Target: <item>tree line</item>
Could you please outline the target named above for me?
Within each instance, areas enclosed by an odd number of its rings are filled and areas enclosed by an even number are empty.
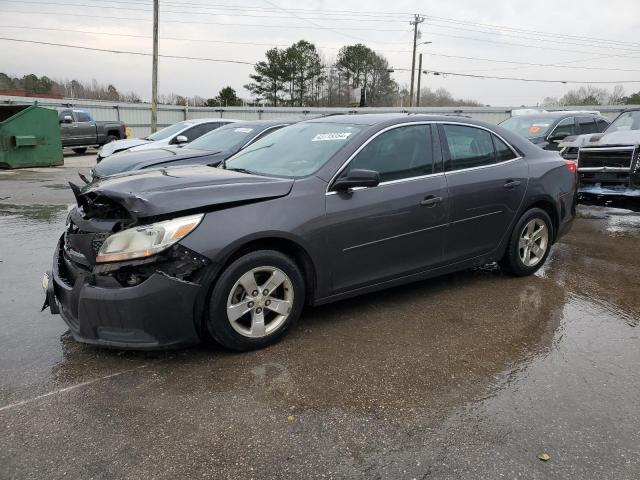
[[[5,73],[0,73],[0,89],[16,89],[38,94],[55,94],[70,98],[116,101],[132,103],[141,103],[140,97],[135,92],[120,92],[114,85],[110,84],[105,85],[100,83],[94,79],[89,82],[84,82],[77,80],[58,80],[52,79],[45,75],[39,77],[34,74],[25,75],[21,77],[13,77]]]
[[[617,85],[610,91],[604,88],[596,87],[592,85],[588,85],[569,91],[560,98],[552,97],[546,97],[542,102],[542,106],[548,108],[570,106],[586,106],[609,105],[636,105],[640,104],[640,91],[626,96],[623,85]]]

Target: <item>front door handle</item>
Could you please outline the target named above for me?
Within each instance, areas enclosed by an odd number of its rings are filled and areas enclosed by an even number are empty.
[[[422,206],[432,207],[442,202],[442,198],[431,195],[426,197],[420,202],[421,207]]]
[[[516,180],[508,180],[504,185],[503,187],[506,189],[510,190],[515,188],[519,186],[521,183],[520,181]]]

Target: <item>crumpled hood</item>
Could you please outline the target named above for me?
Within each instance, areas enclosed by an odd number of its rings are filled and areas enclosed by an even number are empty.
[[[595,133],[568,137],[559,143],[560,147],[595,147],[640,145],[640,130],[630,130],[628,131],[622,131],[607,133]]]
[[[109,178],[89,184],[77,193],[78,201],[89,215],[99,216],[90,211],[93,205],[105,198],[122,206],[134,217],[148,217],[190,210],[197,210],[220,205],[261,200],[285,196],[289,193],[295,180],[290,179],[265,177],[205,166],[185,166],[139,172]]]
[[[136,152],[132,151],[126,151],[109,157],[103,160],[97,165],[93,171],[94,178],[101,178],[125,172],[148,168],[169,166],[174,163],[183,163],[192,159],[198,164],[220,163],[225,157],[223,152],[210,152],[186,148],[170,147],[165,147]],[[218,156],[222,156],[222,158],[217,159]]]
[[[128,139],[118,140],[105,144],[100,150],[99,155],[103,158],[107,157],[115,153],[127,150],[134,147],[148,144],[153,143],[152,141],[138,138]]]

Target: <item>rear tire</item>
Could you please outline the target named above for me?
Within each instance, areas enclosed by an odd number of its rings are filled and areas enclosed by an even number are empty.
[[[507,248],[503,257],[499,263],[502,269],[513,276],[528,276],[536,272],[545,262],[549,254],[553,237],[553,225],[549,216],[543,209],[533,208],[524,213],[516,224],[511,234]]]
[[[223,346],[232,350],[245,351],[261,348],[273,343],[300,317],[305,301],[305,284],[300,269],[292,260],[281,252],[270,250],[261,250],[244,255],[236,260],[224,270],[216,282],[210,298],[208,318],[206,320],[208,330],[214,339]]]
[[[87,149],[87,147],[79,147],[75,148],[72,148],[72,151],[77,154],[82,154],[86,153]]]

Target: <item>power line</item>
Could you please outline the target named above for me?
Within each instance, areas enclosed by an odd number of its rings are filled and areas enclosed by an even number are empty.
[[[308,29],[308,27],[297,25],[280,25],[258,24],[231,23],[223,22],[203,22],[172,20],[164,20],[163,18],[162,23],[173,23],[193,25],[214,25],[234,27],[250,27],[273,28],[298,29]],[[11,10],[4,10],[5,13],[13,13],[35,15],[61,16],[86,17],[88,16],[85,14],[54,12],[35,12]],[[134,21],[151,22],[151,19],[132,17],[127,17],[105,16],[101,15],[99,19],[110,19]],[[405,30],[399,29],[382,29],[376,28],[375,32],[405,32]],[[360,30],[371,31],[371,27],[354,27],[348,26],[349,30]],[[340,33],[332,27],[319,26],[314,27],[318,29],[328,30]],[[356,37],[352,37],[362,41],[369,41]],[[340,34],[348,36],[347,34],[342,33]]]
[[[571,34],[549,32],[537,30],[517,28],[501,25],[487,24],[476,22],[452,19],[452,18],[432,16],[427,16],[429,20],[439,22],[458,24],[476,26],[486,28],[495,29],[517,33],[522,33],[535,35],[539,38],[540,35],[547,36],[558,37],[591,42],[610,43],[615,44],[640,47],[640,43],[634,42],[624,42],[616,40],[585,36],[569,35]]]
[[[4,37],[0,37],[0,40],[35,44],[61,47],[100,52],[120,54],[126,54],[142,56],[152,56],[152,53],[109,49],[104,49],[91,47],[87,47],[79,45],[66,44],[20,39]],[[162,54],[157,56],[164,58],[179,59],[203,61],[239,64],[255,66],[255,62],[249,62],[236,60],[220,59],[201,57],[196,57],[172,55],[166,55]]]
[[[531,66],[546,67],[568,68],[575,69],[583,69],[603,71],[613,71],[636,72],[640,72],[638,69],[629,69],[611,68],[599,67],[577,66],[573,66],[558,64],[553,64],[535,63],[507,60],[493,59],[478,57],[463,56],[425,52],[425,54],[440,57],[461,59],[470,60],[476,60],[489,62],[502,63]]]
[[[431,70],[429,71],[424,71],[425,74],[431,74],[439,76],[448,76],[446,75],[483,79],[491,79],[506,80],[530,82],[547,83],[578,84],[612,84],[635,83],[640,83],[640,80],[601,81],[588,81],[566,80],[535,79],[508,77],[492,76],[468,74],[453,72],[447,72],[435,70]]]
[[[116,37],[150,39],[152,36],[110,32],[106,32],[83,30],[48,27],[39,27],[11,25],[0,25],[0,28],[27,30],[64,32]],[[221,44],[274,47],[289,47],[291,44],[281,44],[231,41],[196,38],[160,37],[160,40],[179,41]],[[412,50],[400,50],[376,49],[376,51],[399,53],[408,53]],[[318,48],[330,50],[339,50],[341,47],[334,47],[318,45]]]
[[[430,31],[430,35],[441,36],[451,38],[462,39],[494,44],[514,46],[538,50],[542,50],[542,47],[538,45],[529,45],[525,44],[501,41],[482,38],[464,36]],[[558,51],[571,53],[590,54],[597,53],[592,51],[559,48],[555,47],[549,47],[545,46],[544,50]],[[629,54],[623,54],[607,53],[607,56],[612,57],[629,57]]]
[[[561,39],[545,39],[538,36],[527,36],[519,35],[497,31],[498,32],[492,32],[470,28],[466,28],[458,26],[442,25],[430,24],[431,27],[466,31],[488,35],[494,35],[505,36],[520,39],[529,40],[533,40],[537,42],[551,42],[556,44],[561,43],[559,44],[573,45],[592,48],[611,48],[611,45],[598,45],[595,41],[591,43],[566,41]],[[640,51],[640,48],[628,48],[617,46],[615,47],[619,50],[630,51]],[[538,46],[539,49],[544,47]]]
[[[297,18],[305,20],[326,20],[321,17],[299,17],[295,15],[284,16],[268,15],[257,15],[245,13],[206,12],[197,12],[198,15],[215,16],[244,17],[275,19],[286,19]],[[104,9],[105,3],[109,4],[113,4],[116,2],[108,1],[100,5],[81,4],[43,1],[13,0],[4,0],[9,3],[48,5],[80,7],[85,8],[97,8]],[[391,23],[395,24],[402,23],[401,19],[394,20],[382,18],[369,19],[359,18],[331,18],[332,21],[359,22]],[[140,8],[133,8],[129,6],[126,11],[152,12],[152,9]],[[163,13],[184,14],[184,10],[163,10]]]

